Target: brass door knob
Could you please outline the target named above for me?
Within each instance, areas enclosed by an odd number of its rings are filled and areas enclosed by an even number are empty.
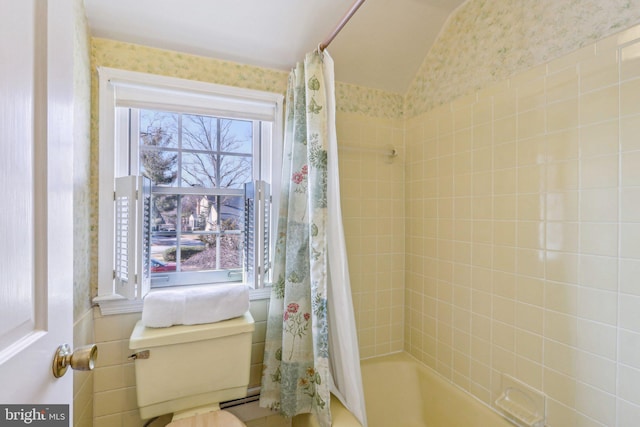
[[[57,378],[62,377],[66,372],[69,366],[75,370],[88,371],[94,369],[98,353],[97,345],[94,344],[81,347],[76,349],[72,352],[70,347],[68,344],[64,344],[59,346],[54,357],[52,368],[53,370],[53,375]]]

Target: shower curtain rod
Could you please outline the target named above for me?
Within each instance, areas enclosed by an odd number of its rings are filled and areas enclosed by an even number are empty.
[[[366,0],[356,0],[349,10],[344,16],[333,31],[326,39],[319,44],[319,49],[321,52],[325,50],[337,35],[365,1]]]

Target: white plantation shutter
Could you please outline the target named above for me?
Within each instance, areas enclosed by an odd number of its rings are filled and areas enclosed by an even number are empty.
[[[137,235],[140,243],[137,248],[137,265],[141,267],[138,270],[138,279],[136,282],[136,299],[141,299],[149,292],[151,283],[151,262],[151,202],[152,194],[151,192],[152,184],[150,179],[145,177],[138,177],[138,191],[137,210],[140,214],[138,216],[138,231]]]
[[[115,293],[129,299],[142,299],[150,289],[150,241],[151,197],[151,184],[148,178],[140,176],[127,176],[115,178],[115,216],[114,275]]]
[[[264,181],[256,181],[245,184],[245,207],[244,228],[245,232],[244,259],[244,282],[255,289],[263,288],[268,279],[270,270],[269,233],[271,197],[269,184]]]

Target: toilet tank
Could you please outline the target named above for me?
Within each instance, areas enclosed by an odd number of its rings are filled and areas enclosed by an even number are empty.
[[[240,317],[220,322],[197,325],[183,325],[164,328],[147,328],[138,321],[130,337],[129,347],[136,354],[135,370],[138,406],[143,419],[244,397],[246,393],[249,380],[251,350],[254,321],[249,312]]]

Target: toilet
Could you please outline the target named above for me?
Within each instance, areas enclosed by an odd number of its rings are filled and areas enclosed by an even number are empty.
[[[251,350],[254,321],[249,312],[242,316],[220,322],[194,325],[181,325],[164,328],[148,328],[138,321],[130,337],[129,346],[134,352],[138,407],[142,420],[170,413],[174,416],[169,427],[205,426],[218,427],[240,427],[246,425],[232,414],[220,409],[219,403],[245,397],[249,380]]]

